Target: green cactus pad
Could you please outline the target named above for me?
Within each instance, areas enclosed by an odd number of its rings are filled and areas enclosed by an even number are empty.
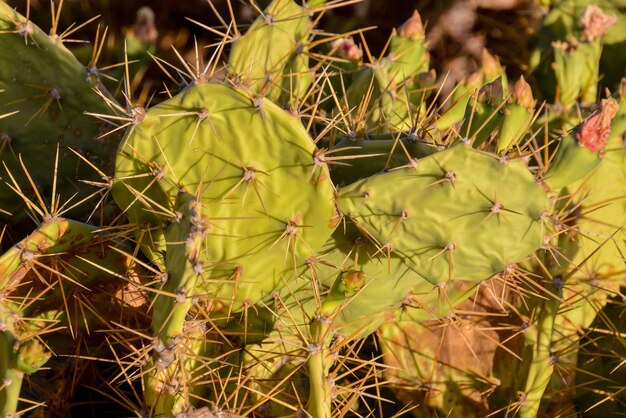
[[[61,218],[42,224],[37,230],[0,256],[0,286],[4,287],[17,280],[21,279],[32,266],[32,261],[38,256],[50,253],[63,253],[89,242],[93,239],[92,232],[96,229],[92,226]]]
[[[26,177],[17,175],[22,172],[20,156],[34,181],[45,195],[51,195],[57,145],[61,146],[61,157],[65,162],[58,165],[57,177],[65,180],[57,185],[57,191],[64,201],[76,194],[73,201],[78,201],[92,191],[92,187],[78,180],[100,180],[98,173],[67,148],[71,148],[104,172],[111,171],[114,153],[117,146],[117,139],[115,135],[99,138],[105,131],[104,123],[94,117],[83,114],[87,112],[109,115],[111,111],[103,100],[93,89],[100,86],[96,75],[80,64],[59,38],[52,38],[0,0],[0,33],[0,52],[0,115],[18,112],[6,117],[0,117],[0,158],[22,187],[29,189]],[[6,186],[3,180],[0,184],[0,214],[8,212],[17,217],[23,216],[23,199]],[[76,208],[84,213],[93,209],[93,205],[84,204]],[[0,177],[7,179],[7,172],[3,167]]]
[[[165,241],[160,227],[171,216],[163,213],[170,211],[180,188],[202,197],[202,215],[208,222],[207,246],[200,259],[205,264],[205,273],[199,283],[199,294],[241,307],[243,303],[254,303],[269,294],[285,277],[294,273],[327,239],[335,228],[334,192],[325,163],[316,157],[316,149],[299,120],[270,102],[250,97],[225,85],[208,83],[192,86],[179,95],[149,110],[144,121],[135,127],[124,139],[117,159],[116,175],[120,180],[114,185],[113,192],[117,203],[126,210],[132,222],[153,224],[153,243],[144,242],[144,249],[150,254],[164,250]]]
[[[463,293],[465,297],[457,296],[456,283],[451,281],[449,289],[439,288],[423,278],[406,265],[403,258],[393,254],[389,257],[356,231],[354,227],[350,227],[345,235],[337,232],[320,252],[317,268],[319,281],[326,286],[331,286],[338,273],[353,270],[363,272],[365,281],[364,286],[339,309],[333,321],[333,325],[337,333],[355,338],[360,338],[371,333],[385,321],[394,316],[394,312],[404,319],[426,320],[443,317],[460,302],[473,293],[466,289]]]
[[[0,286],[6,291],[12,291],[24,280],[31,280],[29,276],[38,277],[31,271],[54,272],[67,281],[70,287],[85,286],[97,282],[111,281],[114,275],[126,274],[129,260],[122,252],[110,250],[113,246],[123,248],[122,244],[117,243],[109,237],[97,235],[97,227],[62,218],[56,218],[40,225],[35,231],[0,256]],[[47,289],[46,302],[30,305],[26,312],[34,315],[41,311],[41,305],[57,303],[63,299],[62,289],[35,281],[30,287],[30,291]],[[25,292],[24,288],[18,291]]]
[[[570,184],[575,182],[599,167],[601,165],[602,159],[598,153],[589,150],[582,146],[570,135],[562,138],[559,144],[558,150],[545,175],[545,181],[548,186],[554,190],[558,190]]]
[[[148,403],[156,408],[159,413],[169,414],[173,409],[178,411],[189,406],[189,400],[185,395],[171,394],[163,390],[164,386],[176,381],[181,382],[189,378],[186,374],[191,372],[199,360],[198,354],[205,344],[201,337],[204,331],[204,327],[201,322],[191,320],[190,311],[194,305],[194,298],[197,293],[196,285],[203,272],[203,267],[200,257],[203,247],[207,224],[201,215],[201,200],[181,190],[176,199],[175,206],[175,217],[164,231],[167,242],[167,250],[165,263],[167,268],[167,276],[161,288],[163,292],[155,297],[153,304],[152,321],[152,329],[155,337],[155,345],[150,363],[146,367],[146,381]],[[174,358],[183,358],[189,368],[183,374]]]
[[[420,275],[433,284],[448,280],[482,281],[503,270],[510,264],[521,260],[543,245],[543,219],[549,206],[546,194],[528,170],[522,160],[505,161],[469,148],[463,144],[419,160],[416,168],[400,169],[357,182],[339,191],[339,208],[345,215],[349,216],[364,233],[376,240],[382,253],[388,252],[399,256]]]
[[[273,100],[278,100],[281,95],[289,99],[290,95],[302,97],[310,85],[312,77],[309,68],[309,63],[306,46],[312,25],[309,19],[309,10],[300,6],[292,0],[274,0],[247,30],[246,34],[234,41],[229,58],[228,69],[231,76],[256,93],[259,93]]]
[[[180,192],[176,198],[175,209],[176,216],[164,232],[167,242],[167,254],[166,258],[167,278],[162,288],[165,294],[160,294],[155,297],[152,318],[153,333],[156,337],[151,359],[146,366],[145,381],[147,404],[154,410],[156,415],[174,415],[190,406],[187,393],[172,393],[163,388],[182,383],[190,387],[189,376],[197,360],[198,353],[203,345],[197,333],[202,331],[202,327],[193,327],[193,321],[187,321],[190,308],[193,306],[193,296],[196,292],[196,285],[202,273],[202,266],[199,257],[204,238],[206,224],[200,213],[200,200],[185,192]],[[181,369],[178,362],[173,359],[181,359],[188,368]]]
[[[622,126],[610,139],[604,159],[595,172],[566,188],[569,193],[575,193],[576,198],[575,205],[580,204],[575,213],[575,228],[567,238],[577,251],[570,261],[577,267],[573,268],[563,293],[571,308],[557,318],[557,326],[562,327],[561,334],[576,334],[579,329],[589,326],[611,293],[617,291],[624,282],[623,271],[623,260],[626,253],[626,196],[623,192],[626,188],[626,149],[623,144],[621,136],[626,130]],[[613,127],[617,128],[624,120],[619,117],[614,120]],[[626,101],[622,101],[622,106],[626,111]]]
[[[204,236],[206,224],[200,215],[200,203],[191,194],[180,192],[177,198],[175,209],[180,218],[173,221],[164,232],[167,240],[166,264],[168,277],[162,289],[170,295],[157,295],[155,301],[155,307],[152,318],[153,330],[166,346],[170,343],[170,338],[182,333],[186,316],[192,304],[192,297],[195,293],[196,284],[202,272],[199,257]]]

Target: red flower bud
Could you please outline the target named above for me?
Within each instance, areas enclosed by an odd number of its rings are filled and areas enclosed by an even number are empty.
[[[619,105],[615,99],[611,98],[602,101],[600,108],[595,111],[584,121],[576,127],[574,134],[574,138],[584,147],[594,152],[600,151],[606,146],[611,130],[611,122],[613,118],[617,113],[619,109]]]

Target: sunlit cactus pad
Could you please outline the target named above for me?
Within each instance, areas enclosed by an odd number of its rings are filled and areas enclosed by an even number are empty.
[[[528,170],[523,159],[506,161],[470,148],[462,144],[417,161],[415,166],[395,170],[363,180],[341,189],[339,193],[339,208],[348,216],[369,236],[379,244],[381,251],[397,254],[420,275],[433,284],[448,280],[482,281],[505,270],[507,266],[524,258],[544,244],[544,218],[549,207],[547,195]]]
[[[251,97],[226,85],[207,83],[192,86],[177,96],[150,109],[142,122],[135,126],[123,140],[116,166],[117,183],[114,190],[118,204],[125,209],[133,222],[149,221],[159,229],[168,216],[180,188],[200,198],[208,232],[201,259],[208,273],[199,284],[204,293],[227,303],[233,298],[240,304],[245,301],[254,303],[276,287],[289,274],[299,268],[328,238],[336,226],[333,189],[326,164],[316,157],[316,148],[298,119],[261,97]],[[156,230],[153,249],[162,250],[164,241]]]

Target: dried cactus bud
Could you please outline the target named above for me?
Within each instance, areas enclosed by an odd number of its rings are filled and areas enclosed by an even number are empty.
[[[604,35],[608,29],[616,23],[617,17],[612,15],[608,15],[599,7],[595,5],[589,5],[586,9],[581,19],[581,20],[586,38],[591,41]]]
[[[137,11],[135,23],[133,27],[133,33],[135,37],[144,42],[153,43],[157,41],[158,33],[155,23],[155,14],[150,7],[144,6]]]
[[[423,23],[420,15],[417,10],[414,10],[412,16],[404,23],[398,28],[398,34],[402,37],[407,38],[413,40],[417,40],[423,38],[425,34]]]
[[[574,135],[579,144],[594,152],[600,151],[606,146],[611,130],[611,122],[613,118],[617,113],[619,109],[619,105],[615,99],[612,98],[603,100],[599,109],[598,109],[576,128]]]
[[[503,94],[502,80],[500,77],[484,86],[479,90],[478,101],[491,104],[498,104],[501,102]]]
[[[525,80],[522,75],[519,80],[514,84],[512,95],[515,102],[524,107],[530,110],[534,110],[534,105],[535,103],[531,87]]]
[[[331,43],[333,49],[340,58],[346,59],[352,61],[359,61],[362,57],[363,53],[356,43],[354,42],[352,38],[340,38]]]
[[[40,369],[50,358],[51,354],[42,343],[35,339],[31,339],[22,343],[17,343],[15,348],[17,352],[16,365],[17,369],[25,373],[34,373]]]

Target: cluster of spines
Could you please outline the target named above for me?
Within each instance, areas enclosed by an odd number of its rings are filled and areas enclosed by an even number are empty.
[[[154,292],[152,331],[155,337],[150,347],[153,364],[144,365],[144,379],[151,385],[156,372],[157,380],[164,376],[163,382],[157,381],[153,387],[147,388],[147,394],[153,389],[154,399],[147,399],[149,413],[177,414],[183,416],[193,416],[194,412],[191,399],[193,390],[187,372],[197,372],[208,366],[202,361],[202,348],[197,345],[207,336],[204,326],[195,327],[196,321],[191,319],[190,303],[195,305],[203,298],[203,303],[210,304],[211,297],[198,290],[197,281],[202,279],[206,263],[198,259],[199,250],[207,239],[206,226],[216,219],[204,219],[197,214],[203,210],[201,202],[212,204],[201,199],[195,201],[195,216],[180,209],[182,205],[171,201],[171,196],[149,194],[148,189],[153,186],[162,187],[167,191],[176,190],[176,195],[194,198],[191,194],[177,194],[181,185],[167,160],[158,162],[144,156],[136,147],[130,151],[124,150],[123,157],[134,161],[141,167],[136,175],[145,177],[148,183],[139,188],[125,186],[133,176],[126,173],[116,180],[119,185],[126,188],[121,193],[127,193],[126,202],[122,205],[125,210],[137,202],[141,204],[141,211],[159,215],[153,225],[139,217],[140,235],[146,231],[157,232],[157,242],[144,245],[149,254],[163,251],[166,256],[162,259],[150,254],[153,263],[162,269],[157,275],[163,287],[150,290]],[[516,84],[510,97],[506,94],[506,79],[491,79],[476,95],[473,100],[468,99],[464,104],[465,122],[459,119],[461,132],[465,131],[467,135],[451,135],[465,143],[442,152],[433,146],[426,150],[418,150],[414,153],[407,151],[404,141],[413,144],[417,142],[423,143],[423,137],[417,138],[416,120],[412,117],[422,111],[423,97],[411,103],[411,92],[408,88],[409,77],[403,72],[408,70],[401,65],[402,71],[395,69],[402,60],[402,54],[394,56],[393,48],[408,41],[415,42],[423,47],[423,29],[418,22],[419,16],[413,16],[391,41],[392,55],[371,67],[373,73],[365,91],[375,104],[371,107],[368,101],[357,115],[351,115],[353,106],[337,105],[335,120],[358,119],[357,123],[351,122],[345,123],[348,130],[346,149],[338,151],[347,152],[348,156],[330,156],[336,151],[331,145],[329,150],[309,150],[310,161],[306,166],[308,173],[307,182],[325,181],[328,177],[325,165],[328,161],[338,162],[342,160],[350,162],[349,153],[350,141],[373,141],[375,146],[378,138],[357,139],[365,132],[356,127],[370,126],[365,129],[379,134],[383,132],[390,136],[384,153],[389,157],[378,171],[393,171],[361,182],[366,183],[385,177],[391,178],[393,173],[408,172],[407,180],[412,176],[420,176],[420,165],[437,160],[441,156],[463,151],[479,162],[482,158],[507,167],[522,162],[521,167],[526,170],[524,159],[537,158],[538,152],[518,158],[517,148],[523,149],[528,146],[521,141],[533,119],[534,102],[523,79]],[[380,277],[367,277],[363,272],[349,268],[369,263],[387,264],[387,275],[391,272],[392,257],[400,258],[405,263],[412,265],[413,274],[424,282],[430,282],[432,290],[428,293],[438,295],[439,304],[452,308],[472,291],[465,291],[465,296],[453,298],[450,291],[456,280],[466,278],[472,270],[458,272],[459,243],[453,240],[445,240],[435,246],[433,255],[424,262],[414,262],[413,252],[420,253],[425,247],[419,245],[406,250],[404,246],[396,244],[392,238],[416,219],[422,218],[419,208],[396,207],[396,200],[392,199],[394,208],[389,212],[370,221],[370,226],[360,218],[365,217],[352,210],[342,209],[364,236],[354,242],[355,251],[349,250],[343,255],[344,259],[362,255],[358,241],[366,242],[374,251],[365,252],[369,258],[366,263],[334,261],[331,266],[339,275],[337,280],[325,282],[326,288],[313,289],[315,303],[306,307],[297,294],[286,295],[296,299],[297,309],[308,310],[305,320],[310,320],[309,337],[299,340],[307,343],[305,356],[309,365],[308,372],[311,383],[310,393],[319,396],[312,396],[306,408],[315,415],[328,416],[333,402],[338,400],[334,387],[337,383],[330,376],[330,369],[338,353],[334,341],[343,337],[336,331],[350,322],[350,317],[341,316],[367,294],[368,285],[373,279],[385,280],[384,268],[379,270]],[[551,328],[561,299],[559,295],[561,284],[551,291],[549,286],[529,280],[525,275],[534,273],[520,273],[526,281],[523,285],[535,286],[534,292],[546,292],[545,301],[537,302],[535,308],[542,316],[524,322],[527,326],[542,327],[545,333],[526,332],[526,344],[536,351],[537,356],[530,356],[540,364],[532,369],[534,374],[541,377],[539,384],[535,384],[536,379],[530,379],[519,387],[525,386],[520,392],[518,401],[506,407],[519,409],[522,414],[534,414],[545,386],[545,376],[550,374],[554,364],[547,334]],[[567,140],[562,140],[554,161],[559,162],[561,158],[570,159],[571,149],[577,154],[586,153],[595,161],[572,174],[570,166],[564,171],[559,169],[560,164],[555,163],[546,171],[536,170],[538,177],[549,192],[556,192],[583,177],[597,167],[598,156],[595,141],[587,141],[582,134],[586,125],[581,125],[580,129],[572,134],[574,148],[568,147]],[[309,259],[302,254],[296,255],[295,245],[299,244],[301,248],[310,246],[302,238],[302,232],[313,226],[296,215],[283,220],[284,228],[279,231],[271,231],[279,238],[271,239],[271,249],[279,244],[286,246],[285,259],[293,257],[287,270],[294,270],[293,278],[297,278],[304,266],[312,272],[315,268],[316,249],[308,248],[305,252]],[[274,112],[268,103],[271,98],[280,97],[287,89],[283,87],[272,94],[271,89],[278,85],[275,77],[242,77],[235,64],[231,69],[231,80],[237,88],[243,89],[250,102],[246,106],[250,111],[259,113],[264,124],[268,122],[268,112]],[[262,196],[277,195],[281,194],[265,187],[262,177],[272,175],[269,171],[241,161],[238,165],[241,172],[239,177],[235,176],[223,199],[230,205],[234,201],[227,198],[236,191],[247,190],[233,203],[246,205],[246,193],[254,191],[260,203],[258,222],[263,222],[263,218],[269,214]],[[453,201],[454,187],[458,180],[458,173],[452,168],[441,167],[437,170],[426,170],[425,176],[433,179],[423,188],[428,192],[432,191],[440,205],[436,205],[445,216],[446,204]],[[474,211],[484,218],[476,228],[480,228],[496,221],[502,226],[517,214],[518,209],[500,201],[507,196],[505,189],[500,196],[481,196],[471,201],[484,199],[490,203]],[[234,300],[233,293],[237,293],[237,281],[245,271],[237,263],[228,276],[235,281],[235,290],[226,297],[219,297],[219,304],[226,307],[214,311],[220,313],[227,311],[229,315],[242,313],[245,322],[253,306],[267,299],[267,293],[253,299],[242,298],[238,307],[231,311],[227,306]],[[205,106],[194,110],[175,111],[158,117],[184,120],[190,116],[196,118],[191,124],[192,133],[188,139],[194,143],[197,128],[206,120],[212,126],[211,113]],[[480,277],[474,278],[478,283],[475,290],[494,274],[503,271],[505,276],[516,270],[511,266],[523,257],[516,255],[513,259],[501,260],[481,273]],[[141,130],[143,125],[151,125],[156,121],[150,119],[150,112],[138,107],[132,107],[127,122],[131,128],[127,138]],[[290,69],[288,59],[279,56],[278,61],[282,63],[265,70],[276,74],[279,80],[290,80],[301,72]],[[543,204],[539,209],[534,211],[531,222],[538,224],[542,234],[553,219]],[[429,278],[421,266],[443,258],[447,273],[438,272]],[[603,108],[587,125],[606,131],[606,121],[612,118],[605,115],[611,112]],[[390,306],[400,306],[399,312],[403,312],[416,301],[415,292],[407,292]],[[264,14],[260,26],[271,30],[281,22],[274,21],[270,6],[269,12]],[[548,254],[552,254],[552,241],[541,236],[541,240],[532,239],[532,248],[545,247]],[[406,160],[392,168],[389,164],[396,148],[402,148]],[[200,182],[190,184],[200,190],[211,190],[211,182],[220,179],[202,177]],[[456,312],[437,308],[429,313],[436,317],[443,317],[442,311],[451,312],[447,315],[454,320]],[[479,195],[482,186],[496,182],[479,175],[481,181],[475,187]],[[330,228],[320,236],[327,238],[337,224],[336,219],[332,220],[327,216]],[[189,74],[198,85],[206,81],[198,68],[198,74]],[[296,285],[295,281],[282,279],[275,282],[285,286]],[[367,190],[358,197],[369,201],[373,192]],[[398,100],[398,91],[403,92],[406,87],[407,101]],[[340,196],[346,197],[353,186],[349,186],[339,191]],[[232,217],[224,220],[223,224],[235,225],[237,219]],[[303,54],[302,47],[295,42],[295,55]],[[179,225],[187,225],[186,233],[181,234],[168,232],[186,228]],[[449,145],[448,139],[444,136],[434,142]],[[481,152],[495,150],[499,155],[484,156]],[[347,337],[354,338],[365,335],[358,330]],[[333,170],[334,180],[343,178],[337,170]],[[393,132],[404,128],[408,130],[397,137]],[[475,213],[466,210],[459,213],[460,217]],[[467,148],[470,144],[484,151],[474,151]],[[554,279],[554,274],[549,271],[544,279]],[[175,370],[169,369],[178,359],[183,361],[175,366]],[[595,136],[604,137],[604,132],[592,132]],[[391,123],[400,115],[405,115],[396,123]],[[324,265],[323,255],[318,261],[318,265]],[[274,400],[270,389],[267,400]],[[355,179],[366,176],[357,172]],[[293,20],[300,20],[300,10]],[[245,390],[237,385],[236,392]],[[263,54],[273,54],[271,48]],[[195,87],[190,85],[187,91],[193,91]],[[392,99],[392,106],[388,106],[388,98]],[[209,263],[216,262],[214,258],[208,258]],[[225,264],[232,264],[233,260],[227,259]],[[541,190],[541,186],[533,185],[534,189]],[[249,330],[245,327],[244,341]],[[276,2],[273,7],[281,6],[281,2]],[[213,395],[194,395],[200,398]],[[352,54],[349,58],[357,58],[358,54]],[[372,79],[381,84],[374,86]],[[298,92],[297,97],[307,100]],[[561,221],[557,219],[555,223],[558,227]],[[239,41],[246,41],[245,34]],[[215,357],[215,352],[206,355]],[[329,143],[334,141],[332,133]],[[160,157],[166,155],[160,150]],[[196,225],[200,219],[202,226]],[[345,348],[345,343],[337,345]],[[525,249],[524,253],[534,252]],[[306,16],[307,25],[311,24]],[[596,120],[605,121],[604,125]],[[305,34],[310,31],[308,25]],[[325,277],[337,277],[331,274]],[[284,17],[285,22],[291,19]],[[349,88],[346,97],[350,96]],[[378,157],[366,154],[367,157]],[[123,148],[128,144],[125,140]],[[344,180],[346,184],[353,182]],[[401,107],[395,107],[399,102]],[[167,225],[162,225],[163,219]],[[181,268],[185,271],[175,271]],[[456,203],[466,201],[462,199]],[[158,243],[160,234],[162,238]]]

